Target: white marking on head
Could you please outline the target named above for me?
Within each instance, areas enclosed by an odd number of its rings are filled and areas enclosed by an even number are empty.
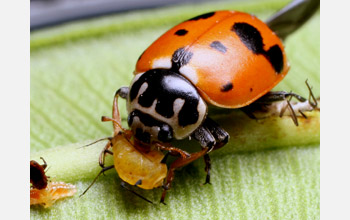
[[[197,84],[198,82],[198,76],[196,71],[193,67],[186,65],[184,66],[182,66],[179,70],[179,72],[183,75],[194,84]]]
[[[161,58],[153,60],[152,67],[152,69],[162,68],[166,69],[170,69],[172,65],[171,60],[169,57],[164,57],[166,58]]]
[[[139,90],[138,95],[139,96],[145,92],[148,87],[148,83],[146,82],[144,82],[141,86]]]
[[[178,115],[183,106],[185,102],[185,100],[180,98],[179,98],[175,99],[175,100],[173,104],[173,108],[174,114]]]

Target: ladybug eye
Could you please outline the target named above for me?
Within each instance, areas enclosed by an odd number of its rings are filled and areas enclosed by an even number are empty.
[[[168,125],[163,125],[162,127],[161,125],[158,135],[158,140],[162,141],[163,142],[169,142],[173,139],[173,135],[172,128]]]

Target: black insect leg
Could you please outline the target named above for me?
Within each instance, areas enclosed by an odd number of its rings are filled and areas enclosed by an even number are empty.
[[[83,196],[92,186],[97,180],[100,175],[104,173],[104,172],[113,168],[114,168],[114,165],[110,165],[112,166],[105,167],[100,171],[93,181],[88,187],[79,197]]]
[[[113,152],[108,149],[112,147],[112,139],[113,138],[109,139],[109,141],[105,146],[101,152],[99,158],[99,164],[102,168],[106,167],[104,166],[105,164],[105,158],[107,153],[111,155],[113,155]]]
[[[121,187],[123,187],[123,188],[137,196],[150,203],[152,204],[154,203],[141,195],[137,193],[128,187],[128,185],[125,181],[121,180]],[[136,182],[135,186],[142,184],[142,181],[140,180]]]
[[[210,179],[211,162],[211,160],[209,154],[205,154],[204,156],[205,166],[206,164],[205,169],[206,173],[207,171],[206,180],[204,184],[211,184]]]
[[[43,160],[44,164],[40,166],[44,167],[42,168],[45,170],[47,166],[47,164],[43,157],[40,157],[41,160]]]
[[[267,117],[271,115],[278,115],[281,117],[283,116],[287,108],[289,109],[292,119],[296,126],[298,126],[298,122],[296,113],[298,113],[306,119],[306,115],[302,111],[310,111],[316,109],[318,104],[315,98],[307,81],[305,81],[307,87],[309,91],[309,100],[297,94],[291,92],[279,91],[273,91],[269,92],[251,104],[240,109],[247,114],[251,118],[255,119],[263,117]],[[300,102],[296,103],[292,103],[291,100],[293,98],[297,99]],[[260,117],[256,116],[257,113]],[[280,102],[284,100],[286,102]]]
[[[211,162],[210,158],[208,154],[210,151],[218,149],[222,147],[228,142],[229,138],[229,134],[214,121],[211,118],[207,117],[202,125],[194,132],[192,136],[194,139],[198,140],[202,147],[203,148],[208,148],[208,152],[204,155],[205,169],[207,173],[205,184],[209,183],[210,185],[210,176]]]
[[[161,203],[165,204],[165,202],[164,202],[167,190],[169,190],[171,186],[171,184],[174,178],[175,171],[176,169],[184,166],[194,161],[203,156],[208,152],[208,148],[202,148],[202,150],[198,152],[192,153],[187,157],[186,158],[180,157],[173,162],[170,166],[167,177],[166,182],[163,186],[163,192],[161,198]]]
[[[218,124],[213,120],[211,118],[207,117],[204,122],[202,126],[204,126],[211,134],[215,139],[216,142],[212,149],[209,150],[208,153],[212,150],[215,150],[220,148],[224,146],[228,142],[229,138],[229,134]]]

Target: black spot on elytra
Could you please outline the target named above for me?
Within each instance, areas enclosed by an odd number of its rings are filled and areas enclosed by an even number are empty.
[[[250,92],[254,91],[253,90],[253,88],[250,88]]]
[[[232,28],[231,30],[235,32],[239,37],[242,42],[246,45],[249,50],[256,54],[260,54],[264,53],[263,45],[263,40],[259,31],[254,27],[246,23],[235,23]]]
[[[220,41],[214,41],[210,44],[210,48],[211,47],[219,51],[219,52],[226,53],[227,49]]]
[[[208,12],[210,13],[203,14],[192,18],[187,21],[190,21],[202,19],[206,19],[211,17],[216,13],[214,12]]]
[[[185,48],[179,48],[173,53],[171,61],[172,61],[172,70],[177,71],[184,65],[185,65],[189,62],[193,55],[193,53],[184,49]]]
[[[157,100],[155,108],[156,112],[166,118],[171,118],[174,114],[173,105],[176,99],[180,98],[185,101],[179,113],[178,118],[180,126],[184,127],[191,124],[195,124],[198,120],[199,114],[197,109],[200,97],[195,87],[188,80],[178,73],[171,70],[161,69],[154,69],[146,72],[137,80],[132,84],[129,94],[129,100],[132,101],[136,98],[142,85],[147,82],[147,88],[138,98],[138,103],[145,108],[151,107],[154,101]]]
[[[187,34],[189,32],[185,29],[180,29],[176,31],[175,34],[175,35],[179,36],[183,36]]]
[[[227,92],[233,89],[233,84],[230,82],[228,82],[228,83],[222,86],[220,90],[223,92]]]
[[[278,45],[275,45],[271,47],[270,48],[266,53],[265,56],[270,62],[276,71],[276,72],[280,73],[282,71],[283,67],[283,55],[281,49]]]
[[[268,51],[263,50],[264,45],[262,37],[259,31],[254,27],[249,24],[245,23],[236,23],[232,26],[231,30],[237,34],[242,42],[246,45],[246,47],[250,50],[255,54],[260,54],[265,56],[269,61],[277,73],[279,73],[282,71],[284,63],[283,62],[283,56],[281,48],[277,45],[270,47]]]

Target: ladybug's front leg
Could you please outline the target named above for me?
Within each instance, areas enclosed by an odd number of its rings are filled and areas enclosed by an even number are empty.
[[[205,184],[209,183],[210,185],[210,177],[211,161],[209,156],[208,153],[214,150],[218,149],[222,147],[228,142],[229,138],[229,134],[214,121],[211,118],[207,117],[201,126],[195,130],[195,132],[190,136],[192,137],[198,141],[202,147],[203,148],[207,148],[208,152],[204,156],[205,166],[206,164],[205,170],[207,173]]]
[[[209,148],[204,148],[200,151],[195,153],[190,154],[187,158],[180,157],[173,162],[170,166],[168,173],[166,182],[163,186],[163,192],[161,198],[161,203],[165,204],[164,202],[167,190],[169,190],[171,186],[171,184],[174,178],[175,171],[176,169],[184,166],[190,163],[207,154]]]

